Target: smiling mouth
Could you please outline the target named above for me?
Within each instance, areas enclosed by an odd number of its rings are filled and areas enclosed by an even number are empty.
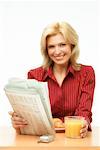
[[[65,55],[60,55],[62,56],[54,56],[56,60],[58,60],[63,59]]]

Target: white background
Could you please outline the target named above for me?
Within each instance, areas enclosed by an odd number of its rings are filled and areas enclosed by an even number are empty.
[[[11,110],[11,107],[6,97],[3,89],[9,78],[16,77],[27,78],[27,72],[31,69],[41,65],[42,63],[42,59],[40,51],[40,40],[41,34],[43,30],[46,25],[56,21],[66,21],[72,25],[78,33],[80,42],[80,51],[81,49],[80,55],[79,62],[88,65],[92,65],[94,68],[96,76],[96,85],[95,89],[93,106],[92,110],[93,114],[93,121],[91,125],[100,126],[100,98],[99,94],[100,84],[100,71],[99,66],[100,52],[99,50],[100,46],[99,42],[100,34],[99,25],[100,27],[99,16],[99,1],[95,0],[70,0],[62,1],[64,0],[56,1],[58,0],[45,1],[41,0],[41,1],[35,0],[37,1],[26,1],[22,0],[14,1],[16,0],[11,1],[7,1],[3,0],[4,1],[0,1],[0,126],[4,125],[11,126],[10,118],[7,112]]]

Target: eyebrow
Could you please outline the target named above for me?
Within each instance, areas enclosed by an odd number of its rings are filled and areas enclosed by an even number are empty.
[[[56,44],[48,44],[47,46],[57,45],[62,44],[68,44],[65,42],[60,42]]]

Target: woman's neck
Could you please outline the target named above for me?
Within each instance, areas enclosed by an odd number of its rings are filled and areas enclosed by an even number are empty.
[[[59,65],[55,65],[54,64],[53,69],[54,74],[56,72],[60,74],[62,74],[66,72],[67,70],[68,65],[63,65],[65,66]]]
[[[66,76],[67,66],[62,66],[54,65],[53,68],[53,72],[56,79],[60,87],[62,85],[63,81]]]

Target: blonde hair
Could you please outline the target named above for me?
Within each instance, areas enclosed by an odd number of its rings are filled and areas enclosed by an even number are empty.
[[[72,45],[72,53],[69,61],[74,69],[76,70],[80,70],[80,66],[77,62],[77,59],[79,55],[78,39],[78,36],[76,32],[71,26],[71,25],[65,22],[60,22],[62,23],[57,22],[47,26],[44,30],[42,34],[41,41],[41,52],[43,56],[44,60],[43,65],[44,68],[47,68],[54,63],[52,61],[49,57],[47,49],[47,38],[50,36],[57,35],[55,34],[61,33],[65,39],[66,41],[66,43],[68,43]]]

